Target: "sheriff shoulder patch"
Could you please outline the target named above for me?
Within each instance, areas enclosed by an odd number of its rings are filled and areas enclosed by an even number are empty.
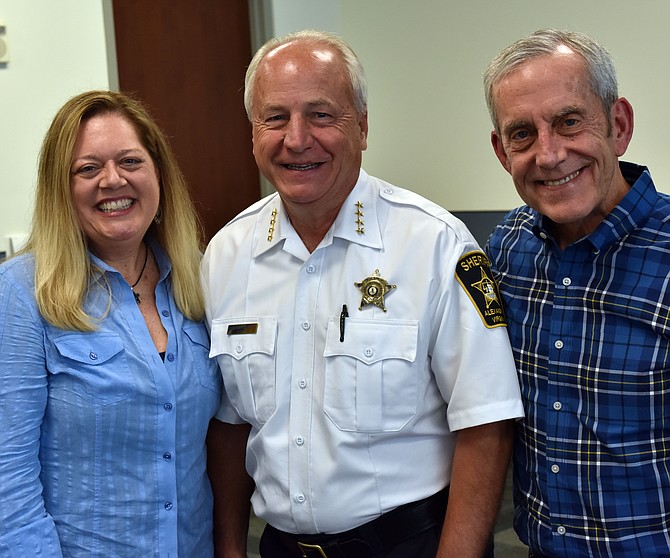
[[[486,327],[491,328],[507,325],[501,298],[497,283],[494,279],[490,267],[490,262],[484,253],[479,251],[473,251],[462,256],[459,260],[455,272],[456,278],[462,286],[473,303]]]

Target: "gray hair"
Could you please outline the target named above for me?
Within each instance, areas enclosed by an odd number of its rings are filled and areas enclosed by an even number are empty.
[[[503,50],[491,61],[484,74],[484,85],[486,102],[494,128],[499,131],[493,92],[495,85],[510,74],[522,64],[533,58],[553,54],[562,46],[570,48],[584,60],[588,83],[591,90],[600,101],[605,113],[609,114],[614,102],[619,98],[616,72],[611,55],[593,39],[583,33],[562,31],[551,29],[541,29],[515,42]]]
[[[250,120],[254,101],[253,93],[258,67],[265,56],[280,46],[294,42],[303,41],[314,44],[324,44],[329,46],[339,53],[346,68],[352,90],[353,101],[356,109],[360,114],[365,114],[367,110],[367,85],[364,70],[357,56],[348,44],[336,34],[324,31],[310,30],[302,30],[268,40],[255,54],[248,67],[245,78],[244,103],[247,115]]]

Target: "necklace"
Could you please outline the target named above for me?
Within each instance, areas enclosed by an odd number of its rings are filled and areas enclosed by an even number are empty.
[[[139,276],[136,282],[132,285],[130,287],[133,292],[134,297],[137,304],[139,305],[141,302],[140,294],[134,291],[134,289],[139,283],[142,278],[143,274],[145,270],[148,258],[148,248],[145,243],[145,257],[143,265]]]

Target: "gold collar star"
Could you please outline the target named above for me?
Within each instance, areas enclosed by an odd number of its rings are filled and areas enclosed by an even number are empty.
[[[384,279],[379,276],[379,271],[377,268],[372,275],[364,279],[360,282],[354,282],[355,286],[361,291],[363,295],[359,308],[359,310],[368,305],[373,304],[386,312],[387,310],[384,304],[384,297],[388,292],[397,287],[395,284],[390,284]]]

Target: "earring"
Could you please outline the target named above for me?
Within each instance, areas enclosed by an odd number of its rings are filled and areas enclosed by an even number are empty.
[[[153,219],[153,220],[156,225],[160,225],[162,221],[163,216],[161,207],[159,206]]]

